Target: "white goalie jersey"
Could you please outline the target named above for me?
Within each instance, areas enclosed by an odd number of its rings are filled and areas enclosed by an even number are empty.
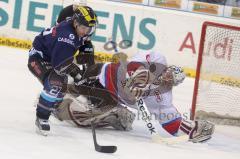
[[[146,84],[142,97],[150,112],[155,115],[158,119],[160,124],[168,126],[168,123],[173,123],[177,126],[179,126],[181,119],[180,115],[177,110],[172,103],[172,86],[165,86],[159,87],[159,85],[155,85],[150,82]],[[133,105],[135,101],[132,97],[127,91],[123,89],[122,83],[128,76],[124,76],[124,72],[122,73],[117,64],[105,63],[103,67],[99,76],[100,81],[103,86],[113,93],[115,93],[122,100],[129,105]],[[148,70],[157,77],[161,75],[162,72],[166,70],[167,66],[167,62],[165,57],[161,53],[152,51],[150,52],[139,52],[132,57],[128,61],[126,73],[130,76],[134,74],[137,69],[142,66]],[[174,128],[174,131],[169,130],[171,134],[175,133],[176,128]],[[168,128],[172,129],[172,124],[170,124]],[[178,121],[177,122],[172,121]]]
[[[163,89],[160,87],[155,88],[157,86],[153,84],[149,84],[147,90],[146,91],[146,95],[143,97],[144,101],[148,108],[150,112],[156,116],[161,124],[164,124],[169,122],[175,120],[180,117],[180,115],[177,110],[174,106],[172,102],[173,101],[172,92],[172,87],[168,89]],[[150,65],[154,64],[158,67],[162,67],[163,68],[156,68],[155,73],[158,70],[162,71],[161,70],[167,67],[167,63],[166,59],[161,53],[152,51],[150,52],[140,52],[130,59],[130,61],[136,61],[144,63],[146,65]],[[148,90],[152,90],[152,94],[148,96],[147,92]],[[170,114],[174,114],[174,117],[170,117]]]

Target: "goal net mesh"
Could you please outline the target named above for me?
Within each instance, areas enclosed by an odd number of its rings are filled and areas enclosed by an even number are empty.
[[[195,118],[198,119],[200,118],[207,119],[216,123],[221,124],[236,125],[240,126],[240,28],[227,26],[225,25],[209,24],[205,23],[203,26],[203,33],[201,39],[199,58],[198,66],[199,76],[195,78],[198,82],[198,88],[194,92],[194,96],[196,96],[195,111]]]

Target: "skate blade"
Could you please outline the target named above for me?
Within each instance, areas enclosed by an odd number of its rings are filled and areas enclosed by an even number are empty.
[[[36,129],[36,133],[43,136],[48,136],[49,135],[49,131],[41,130],[37,128]]]

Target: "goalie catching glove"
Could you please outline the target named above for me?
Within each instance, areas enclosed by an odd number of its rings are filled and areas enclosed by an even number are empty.
[[[190,141],[194,143],[199,143],[209,141],[207,140],[211,139],[212,135],[214,132],[215,127],[214,124],[208,121],[204,120],[197,120],[195,121],[182,121],[181,125],[180,126],[180,130],[189,135],[189,141]]]

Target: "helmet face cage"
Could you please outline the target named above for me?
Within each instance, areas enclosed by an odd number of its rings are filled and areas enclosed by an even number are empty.
[[[94,27],[95,29],[97,22],[97,17],[93,10],[92,9],[92,8],[85,6],[79,6],[76,10],[73,16],[73,20],[75,20],[80,24],[78,25],[83,25],[89,27]]]

